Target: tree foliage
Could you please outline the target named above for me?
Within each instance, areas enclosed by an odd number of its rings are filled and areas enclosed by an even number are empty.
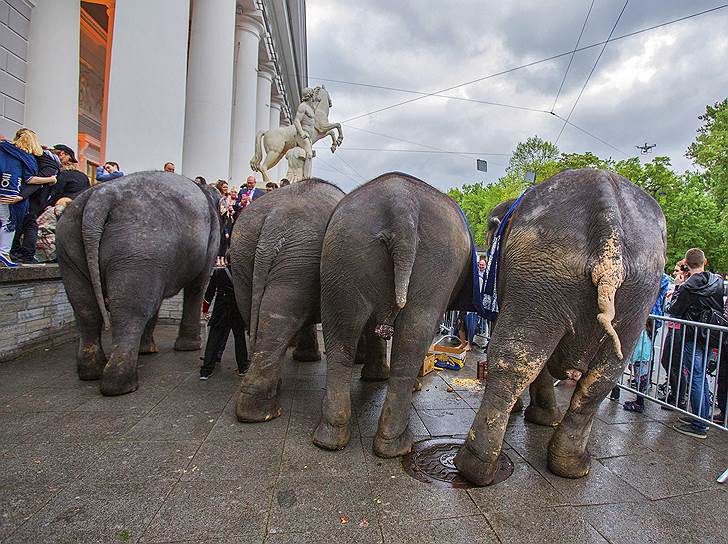
[[[695,140],[687,150],[687,156],[693,160],[699,171],[679,173],[674,171],[668,157],[658,156],[643,164],[637,156],[615,162],[612,158],[602,158],[590,152],[580,153],[560,153],[555,144],[534,136],[516,146],[504,176],[493,184],[468,184],[447,193],[459,203],[471,225],[476,242],[483,245],[487,229],[487,216],[494,207],[504,200],[517,197],[529,184],[525,179],[528,170],[536,173],[536,184],[564,170],[576,168],[597,168],[615,171],[642,188],[659,203],[665,215],[667,224],[667,265],[669,269],[690,247],[700,247],[705,251],[710,267],[726,273],[728,268],[728,99],[706,107],[706,112],[698,118],[703,122]]]

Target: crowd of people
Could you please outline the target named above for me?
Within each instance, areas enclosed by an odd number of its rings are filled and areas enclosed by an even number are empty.
[[[30,129],[24,128],[17,131],[12,142],[0,137],[0,249],[0,266],[9,267],[35,263],[38,250],[42,259],[50,261],[55,260],[55,242],[50,239],[55,230],[55,223],[65,207],[73,198],[90,186],[90,179],[76,167],[78,163],[73,149],[63,143],[49,147],[41,146],[36,133]]]

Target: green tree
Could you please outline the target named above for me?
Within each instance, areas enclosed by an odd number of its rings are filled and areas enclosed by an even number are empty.
[[[508,176],[513,178],[511,182],[515,182],[515,178],[525,180],[526,172],[533,171],[536,175],[536,183],[545,180],[546,166],[559,158],[559,151],[556,145],[537,136],[533,136],[528,138],[525,142],[518,143],[509,161],[509,164],[506,170]]]
[[[728,205],[728,98],[716,103],[712,106],[708,105],[704,114],[698,117],[704,123],[698,130],[698,135],[693,143],[689,146],[686,154],[695,164],[703,169],[706,181],[710,186],[719,209],[722,213]]]

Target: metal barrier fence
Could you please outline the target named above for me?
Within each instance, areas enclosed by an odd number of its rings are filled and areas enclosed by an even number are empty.
[[[697,430],[713,428],[728,432],[728,412],[726,404],[728,393],[728,327],[724,327],[663,316],[650,315],[646,328],[650,344],[646,359],[641,362],[630,363],[626,366],[618,384],[620,388],[668,409],[676,411],[686,417],[684,424],[690,422]],[[728,480],[728,468],[718,479],[721,484]]]
[[[480,349],[485,350],[490,338],[490,329],[489,322],[482,318],[475,316],[476,321],[475,336],[473,340],[473,344]],[[442,335],[458,337],[458,328],[457,321],[458,311],[449,311],[444,314],[439,326],[439,331]]]

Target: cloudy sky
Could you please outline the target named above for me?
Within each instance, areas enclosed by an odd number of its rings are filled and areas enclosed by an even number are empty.
[[[574,49],[592,0],[534,0],[530,1],[442,0],[307,0],[309,84],[325,84],[333,99],[330,121],[344,121],[344,143],[332,157],[326,141],[318,142],[313,174],[336,182],[346,191],[381,173],[397,169],[414,175],[442,189],[478,181],[492,182],[502,175],[514,145],[534,134],[554,142],[565,123],[546,113],[432,96],[374,114],[362,115],[413,98],[416,94],[323,80],[334,80],[430,93]],[[728,7],[717,11],[623,39],[608,44],[570,120],[610,145],[606,145],[568,125],[557,143],[562,152],[591,152],[620,159],[640,153],[633,146],[647,142],[657,144],[653,154],[669,156],[680,171],[692,167],[683,154],[694,136],[706,104],[723,99],[728,93]],[[446,95],[554,112],[566,119],[601,49],[601,45],[575,54],[558,101],[553,105],[570,59],[568,55],[442,93]],[[613,38],[721,5],[720,0],[630,0],[614,32]],[[580,42],[582,47],[606,40],[623,7],[624,0],[595,0]],[[488,173],[476,171],[476,157],[488,160]],[[458,154],[432,153],[428,151],[454,151]]]

